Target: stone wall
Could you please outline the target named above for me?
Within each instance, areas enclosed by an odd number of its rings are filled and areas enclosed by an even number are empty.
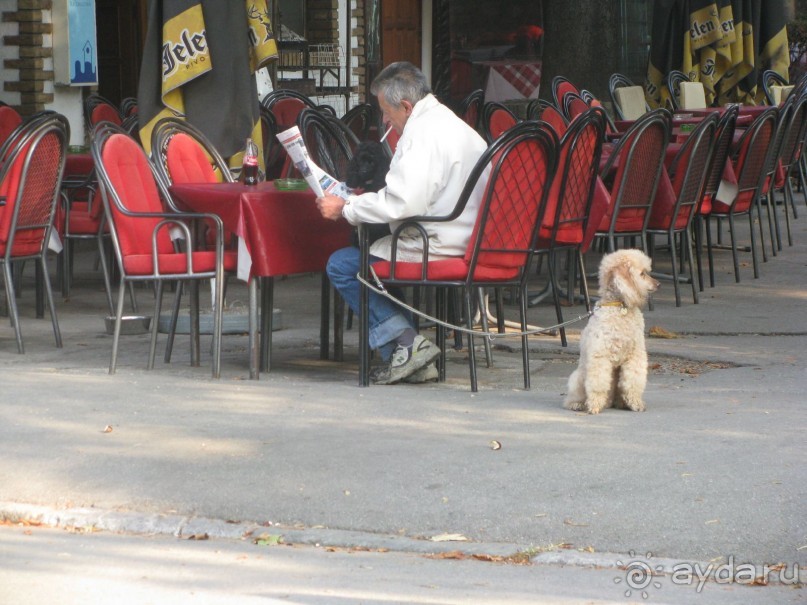
[[[555,76],[562,75],[579,87],[589,90],[600,99],[608,100],[608,80],[611,74],[618,71],[620,48],[619,2],[596,0],[543,0],[545,38],[544,42],[541,98],[552,99],[550,84]]]
[[[29,115],[41,110],[54,101],[52,84],[54,76],[52,69],[52,25],[49,21],[49,12],[52,6],[51,0],[16,0],[16,10],[3,11],[1,15],[5,31],[10,31],[16,24],[16,34],[3,34],[2,41],[2,51],[4,74],[3,91],[4,97],[17,99],[11,103],[24,115]]]

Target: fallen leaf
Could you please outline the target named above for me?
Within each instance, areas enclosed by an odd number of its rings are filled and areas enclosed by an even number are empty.
[[[490,448],[493,450],[497,450],[501,449],[502,446],[500,442],[496,440],[492,440],[490,443]]]
[[[659,326],[652,326],[649,330],[649,336],[654,338],[673,339],[679,338],[679,335],[675,333],[665,329]]]
[[[658,370],[662,367],[660,363],[656,362],[657,363],[652,363],[649,365],[649,369],[654,370]]]
[[[188,540],[208,540],[210,536],[206,533],[200,533],[198,534],[192,534],[187,537]]]
[[[503,556],[496,556],[485,554],[472,554],[472,558],[476,560],[488,562],[501,562],[505,560]]]
[[[113,431],[113,427],[110,425],[106,425],[102,431],[102,433],[109,433]]]
[[[274,546],[278,545],[283,544],[283,536],[281,535],[269,534],[263,533],[253,540],[253,543],[260,546]]]
[[[461,541],[468,541],[468,538],[461,534],[453,534],[443,533],[430,538],[431,541],[436,542]]]
[[[576,527],[588,527],[588,523],[578,523],[568,518],[564,519],[563,523],[566,525]]]
[[[711,519],[713,520],[708,520],[704,523],[707,524],[716,524],[720,523],[720,520],[718,519]]]
[[[445,552],[426,555],[427,558],[438,559],[454,559],[458,560],[465,559],[466,555],[460,551],[448,551],[450,552]]]

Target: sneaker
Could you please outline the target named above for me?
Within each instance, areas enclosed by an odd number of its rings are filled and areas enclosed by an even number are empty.
[[[440,354],[440,349],[434,344],[419,334],[415,338],[411,347],[398,346],[393,353],[390,365],[380,368],[374,379],[374,384],[394,384],[401,381],[435,360]]]
[[[430,363],[402,380],[403,383],[420,384],[430,382],[437,382],[439,377],[438,369],[434,363]]]

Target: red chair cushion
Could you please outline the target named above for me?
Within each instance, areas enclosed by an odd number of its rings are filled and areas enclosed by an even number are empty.
[[[110,105],[105,103],[101,103],[93,108],[91,115],[91,125],[93,126],[102,121],[107,121],[117,125],[122,125],[122,121],[118,111]]]
[[[124,257],[124,267],[127,275],[151,275],[155,272],[151,254],[137,254]],[[160,273],[165,275],[182,274],[186,272],[187,258],[184,253],[170,253],[168,254],[158,254],[158,260]],[[213,272],[215,268],[215,253],[211,251],[192,252],[192,270],[197,273],[206,272]],[[237,252],[224,252],[223,265],[225,271],[235,271],[237,267]]]
[[[469,265],[463,257],[443,260],[431,261],[428,264],[427,279],[437,281],[465,281],[468,275]],[[519,276],[519,268],[499,267],[494,267],[478,264],[474,276],[474,280],[485,281],[505,281],[514,279]],[[395,267],[395,279],[416,281],[421,279],[422,273],[422,263],[416,262],[396,262]],[[379,261],[372,265],[378,277],[385,279],[390,277],[391,261]]]
[[[173,183],[221,182],[221,178],[216,174],[210,160],[201,145],[190,136],[184,133],[177,133],[169,140],[166,150],[166,163],[169,174]]]

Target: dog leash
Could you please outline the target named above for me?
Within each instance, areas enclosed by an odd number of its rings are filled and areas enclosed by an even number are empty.
[[[371,283],[358,274],[356,276],[358,281],[372,291],[386,298],[406,310],[422,318],[433,322],[443,327],[474,336],[483,336],[491,340],[498,338],[533,335],[551,332],[589,318],[594,313],[593,309],[578,317],[547,327],[541,327],[530,330],[504,333],[475,330],[449,323],[427,314],[409,305],[390,294],[376,274],[372,266],[368,267],[376,284]]]

